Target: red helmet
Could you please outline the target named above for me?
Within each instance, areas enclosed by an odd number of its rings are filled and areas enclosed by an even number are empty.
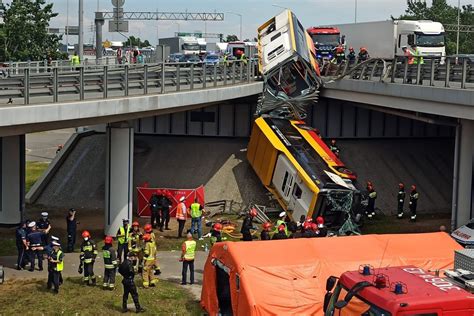
[[[110,236],[106,236],[104,240],[104,243],[107,244],[112,244],[113,242],[113,238]]]
[[[351,51],[354,51],[354,49],[355,48],[351,47],[350,46],[349,51],[353,52]]]
[[[315,223],[311,223],[311,228],[313,231],[317,231],[317,224]]]
[[[90,234],[89,231],[86,230],[82,232],[82,237],[85,238],[90,238]]]
[[[162,191],[160,190],[156,190],[156,194],[159,195],[163,194],[162,193]]]
[[[304,230],[308,230],[312,228],[311,227],[312,222],[310,221],[305,221],[303,225]]]
[[[336,49],[336,52],[339,53],[344,52],[344,51],[343,47],[338,46]]]
[[[401,189],[404,188],[404,184],[400,182],[399,185],[400,190]]]
[[[331,144],[335,144],[336,142],[336,140],[335,139],[331,139]]]
[[[135,220],[132,224],[132,227],[136,227],[134,226],[139,227],[140,226],[138,222],[136,221]]]
[[[222,230],[223,226],[221,223],[216,223],[213,225],[213,229],[216,231],[220,232]]]
[[[145,224],[144,227],[145,232],[148,233],[152,232],[152,225],[150,224]]]
[[[147,233],[143,235],[143,240],[146,241],[150,241],[151,239],[151,235]]]
[[[280,226],[279,224],[278,231],[280,232],[285,231],[285,225],[281,224]]]
[[[368,180],[366,185],[368,186],[366,187],[373,186],[373,183],[369,180]]]
[[[366,52],[368,50],[364,47],[360,47],[360,51],[362,52]]]
[[[411,190],[414,191],[416,190],[416,185],[413,184],[411,187]]]
[[[265,222],[262,227],[263,227],[264,230],[269,230],[271,228],[272,224],[269,222]]]
[[[252,217],[256,217],[257,215],[257,210],[254,208],[252,208],[249,212],[250,216]]]
[[[324,218],[321,216],[320,216],[316,218],[316,223],[319,225],[323,225],[324,223]]]

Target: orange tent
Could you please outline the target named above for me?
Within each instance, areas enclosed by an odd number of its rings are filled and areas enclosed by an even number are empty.
[[[447,233],[428,233],[426,234],[380,235],[368,235],[343,237],[244,242],[223,242],[215,244],[211,250],[205,265],[201,298],[201,306],[212,316],[217,315],[219,311],[232,310],[233,315],[323,315],[322,307],[324,298],[326,279],[332,275],[338,276],[346,271],[357,270],[361,264],[370,264],[376,267],[414,265],[427,270],[452,268],[455,249],[462,249]]]

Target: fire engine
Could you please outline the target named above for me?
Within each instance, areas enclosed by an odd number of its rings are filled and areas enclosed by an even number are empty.
[[[340,45],[345,45],[345,36],[341,36],[340,30],[336,27],[312,27],[307,29],[307,31],[311,37],[313,41],[316,51],[316,55],[318,60],[330,60],[333,58],[335,49]]]

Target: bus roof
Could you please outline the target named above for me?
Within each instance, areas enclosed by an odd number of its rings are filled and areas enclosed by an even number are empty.
[[[341,276],[340,281],[348,290],[356,284],[363,281],[374,282],[374,275],[382,274],[388,277],[388,286],[384,288],[377,288],[374,286],[366,287],[358,293],[358,296],[376,306],[391,312],[419,310],[461,310],[474,308],[474,295],[458,286],[448,279],[442,276],[438,277],[420,268],[413,266],[406,266],[402,267],[394,267],[375,269],[375,273],[370,275],[364,275],[357,271],[346,272]],[[403,294],[395,294],[393,291],[394,283],[401,282],[406,288]]]

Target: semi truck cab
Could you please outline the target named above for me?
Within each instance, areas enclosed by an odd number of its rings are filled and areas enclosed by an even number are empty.
[[[442,23],[425,20],[415,21],[400,20],[395,22],[397,25],[397,55],[403,55],[402,47],[416,45],[420,54],[423,56],[427,56],[442,57],[446,55],[445,46],[445,31]]]
[[[327,291],[324,302],[324,310],[326,316],[342,315],[385,316],[432,316],[451,315],[461,316],[474,315],[474,296],[471,292],[472,288],[466,282],[459,278],[457,280],[446,276],[439,276],[439,272],[435,273],[413,266],[392,267],[375,269],[369,265],[361,265],[358,271],[347,272],[341,275],[339,279],[333,276],[328,278],[326,286]],[[469,276],[474,276],[471,272]]]

